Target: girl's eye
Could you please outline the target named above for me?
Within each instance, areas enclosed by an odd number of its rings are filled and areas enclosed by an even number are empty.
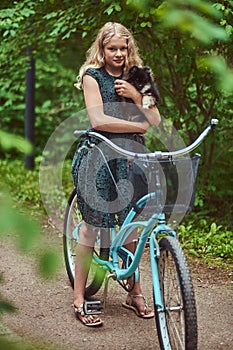
[[[115,48],[109,47],[106,49],[111,52],[114,52],[115,50]]]
[[[113,52],[114,51],[118,50],[115,48],[109,47],[108,50]],[[127,49],[127,47],[124,47],[120,48],[120,51],[126,51]]]

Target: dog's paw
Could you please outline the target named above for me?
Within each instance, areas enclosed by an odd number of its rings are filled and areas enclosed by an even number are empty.
[[[142,107],[146,109],[150,109],[148,108],[153,107],[156,105],[156,100],[153,96],[149,95],[144,95],[142,98]]]

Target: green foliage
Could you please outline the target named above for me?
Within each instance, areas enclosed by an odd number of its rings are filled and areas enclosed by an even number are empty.
[[[219,17],[219,12],[212,7],[208,2],[199,0],[190,0],[186,1],[176,0],[171,1],[162,3],[162,4],[155,13],[162,19],[164,25],[169,27],[176,28],[178,27],[182,32],[190,33],[192,37],[205,44],[209,44],[213,40],[227,40],[228,37],[226,31],[222,28],[218,26],[209,19],[211,18]],[[210,18],[205,18],[207,16]]]
[[[10,350],[27,350],[28,348],[28,345],[27,347],[22,343],[23,344],[18,343],[17,345],[17,343],[13,343],[8,340],[3,338],[4,339],[0,339],[0,345],[1,349]],[[30,350],[30,347],[29,349]]]
[[[36,166],[34,170],[30,171],[26,170],[22,161],[18,160],[11,161],[7,160],[0,160],[0,185],[8,191],[12,197],[13,203],[27,211],[27,207],[34,208],[38,214],[44,214],[43,205],[39,183],[39,165],[36,161]],[[66,201],[64,204],[64,196],[60,189],[55,186],[51,186],[47,191],[46,197],[47,197],[51,207],[56,207],[56,213],[57,217],[62,218],[64,214],[64,208],[66,205]],[[64,188],[66,199],[73,188],[73,184],[71,174],[71,161],[66,161],[63,165],[63,190]],[[53,168],[49,168],[47,170],[49,178],[57,175],[52,173]],[[32,211],[32,216],[35,211]],[[27,225],[27,220],[25,224]]]
[[[32,145],[26,140],[22,137],[5,132],[1,130],[0,131],[0,148],[1,148],[7,151],[13,148],[15,148],[19,150],[21,152],[26,154],[30,154],[32,151]]]
[[[210,213],[216,217],[224,217],[227,223],[230,218],[232,192],[233,166],[232,150],[233,136],[231,131],[233,127],[232,66],[233,48],[232,44],[233,22],[233,6],[230,0],[222,0],[215,2],[200,0],[143,1],[121,0],[112,0],[48,1],[44,0],[38,1],[24,0],[11,2],[3,0],[0,5],[0,27],[1,39],[0,62],[1,75],[0,84],[0,128],[18,135],[23,135],[24,117],[25,72],[28,67],[28,58],[25,53],[25,48],[30,45],[33,49],[32,55],[36,63],[36,136],[35,155],[40,156],[49,137],[56,127],[67,118],[83,108],[82,93],[73,87],[78,70],[85,58],[85,52],[94,39],[99,28],[107,21],[119,21],[131,29],[138,43],[145,64],[151,66],[161,95],[161,102],[159,107],[161,114],[171,121],[186,143],[193,141],[201,130],[206,126],[212,117],[218,117],[220,122],[215,135],[207,139],[204,145],[198,150],[202,155],[198,181],[198,209],[204,215]],[[149,136],[150,149],[158,147],[152,132]],[[73,129],[81,127],[78,119]],[[10,154],[16,157],[18,153],[14,151]]]
[[[199,66],[204,69],[206,70],[206,69],[210,71],[215,71],[215,77],[219,90],[222,91],[227,97],[233,90],[233,69],[230,69],[226,64],[225,60],[220,56],[213,56],[205,58],[200,58],[199,62]]]
[[[223,259],[230,262],[233,258],[233,232],[228,230],[224,227],[213,222],[213,223],[209,225],[206,220],[202,219],[197,225],[197,221],[193,222],[191,221],[186,225],[180,225],[178,229],[180,241],[183,247],[189,251],[193,255],[207,259]]]
[[[36,349],[45,350],[55,350],[55,347],[50,345],[48,346],[46,346],[38,344],[31,344],[28,342],[24,342],[26,341],[22,338],[21,340],[18,336],[16,342],[14,338],[12,339],[7,339],[7,337],[1,336],[0,341],[0,348],[6,350],[32,350]]]
[[[26,170],[24,167],[23,161],[18,160],[12,161],[4,160],[0,160],[0,183],[2,188],[6,188],[10,193],[14,201],[14,203],[18,203],[18,207],[26,204],[24,203],[30,204],[38,208],[41,206],[41,200],[39,188],[39,182],[38,169],[31,171]]]
[[[0,293],[0,316],[1,314],[1,313],[6,312],[10,313],[15,311],[15,307],[11,304],[9,302],[5,301],[1,295]],[[2,278],[0,274],[0,283],[2,282]]]
[[[6,195],[1,194],[0,203],[0,234],[11,233],[14,237],[17,233],[17,238],[18,244],[20,251],[25,252],[30,251],[31,247],[38,243],[39,233],[39,229],[37,224],[18,212],[18,209],[13,208],[13,204]]]
[[[50,278],[54,276],[57,271],[57,268],[59,264],[60,260],[58,257],[57,253],[50,251],[43,251],[43,254],[40,259],[38,263],[39,270],[40,274],[47,278]]]

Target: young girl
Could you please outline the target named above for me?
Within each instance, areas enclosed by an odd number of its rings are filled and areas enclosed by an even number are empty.
[[[133,85],[121,79],[123,73],[127,71],[133,66],[142,66],[142,62],[138,54],[137,47],[129,30],[119,23],[107,22],[99,31],[95,41],[87,52],[87,58],[79,73],[78,82],[75,86],[83,89],[86,108],[90,121],[90,127],[101,133],[121,146],[127,149],[131,147],[133,151],[145,150],[143,135],[151,125],[157,126],[160,122],[160,115],[156,106],[149,109],[142,109],[142,96]],[[85,315],[83,308],[85,287],[91,260],[95,238],[94,227],[101,227],[107,228],[122,224],[132,205],[132,201],[123,206],[121,201],[117,201],[117,194],[106,167],[101,166],[101,158],[94,148],[86,149],[87,139],[83,138],[79,144],[73,160],[72,172],[77,191],[78,203],[83,220],[79,235],[79,240],[77,249],[74,288],[74,309],[77,317],[85,326],[98,326],[102,324],[102,320],[96,315]],[[153,317],[152,309],[147,305],[141,290],[140,282],[136,282],[123,305],[135,311],[138,316],[145,318]],[[116,182],[127,179],[128,162],[118,156],[113,157],[113,152],[104,147],[104,153],[109,160],[109,165],[114,175]],[[137,111],[143,111],[144,118],[139,122],[128,121],[125,115],[122,102],[126,98],[139,107]],[[127,249],[133,251],[133,244],[128,244]],[[97,140],[93,138],[91,142],[99,144]],[[105,205],[101,205],[100,195]],[[114,210],[110,206],[114,202]]]

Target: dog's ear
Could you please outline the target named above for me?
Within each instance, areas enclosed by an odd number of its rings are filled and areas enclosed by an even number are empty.
[[[144,72],[149,75],[151,74],[151,69],[150,68],[146,66],[145,68],[144,66]]]
[[[136,66],[134,66],[130,68],[130,73],[134,74],[137,73],[138,69],[138,67]]]

